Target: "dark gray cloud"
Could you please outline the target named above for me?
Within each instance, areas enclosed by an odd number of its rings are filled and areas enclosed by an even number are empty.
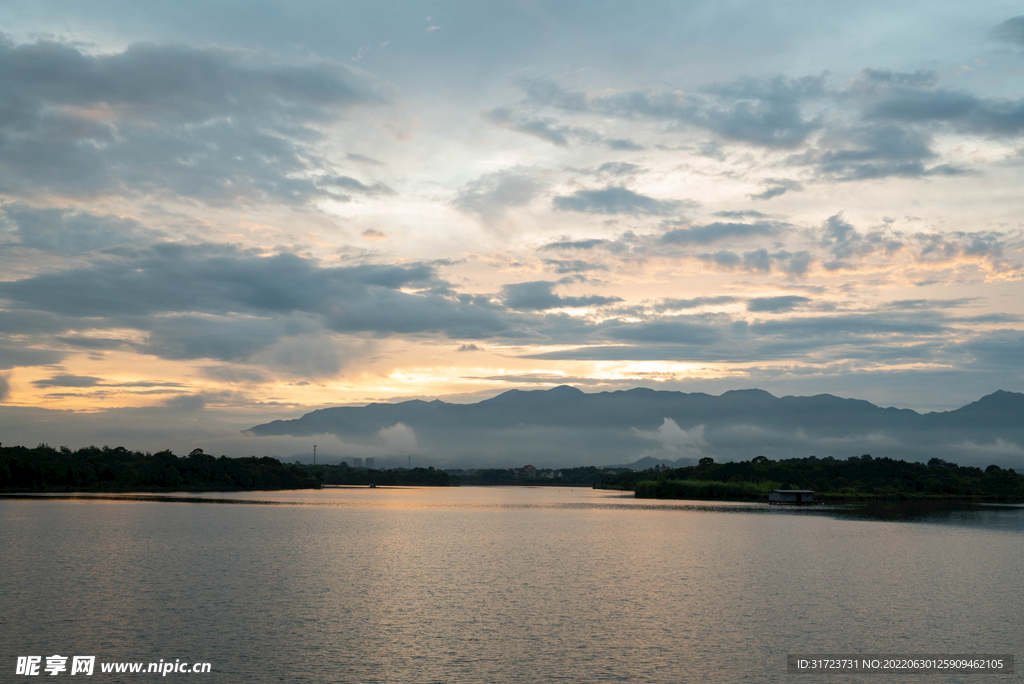
[[[851,97],[857,97],[863,120],[877,123],[865,130],[878,141],[867,145],[882,154],[885,144],[895,145],[893,156],[926,160],[930,155],[921,154],[919,147],[929,142],[921,131],[914,131],[919,138],[913,141],[911,130],[903,127],[902,136],[890,127],[920,124],[948,124],[958,131],[995,136],[1017,136],[1024,132],[1024,99],[1005,99],[979,96],[964,90],[953,90],[937,87],[938,80],[933,72],[918,72],[911,74],[865,69],[852,91]],[[1015,18],[1004,25],[1010,31],[1014,26]]]
[[[591,263],[580,259],[566,260],[546,259],[542,261],[545,265],[554,269],[556,273],[562,274],[573,273],[582,273],[594,271],[608,271],[607,265]]]
[[[730,251],[725,250],[712,254],[701,254],[696,257],[706,262],[728,270],[738,267],[742,263],[742,259],[737,253]]]
[[[814,259],[808,251],[791,252],[784,250],[770,252],[766,249],[762,248],[746,252],[741,256],[735,252],[726,250],[713,253],[706,253],[694,255],[699,260],[723,270],[741,270],[752,273],[769,273],[776,269],[789,276],[797,277],[806,275]]]
[[[760,193],[750,195],[751,199],[763,200],[767,200],[784,194],[790,191],[803,191],[803,185],[794,180],[788,179],[768,178],[760,184],[766,189]]]
[[[917,336],[932,336],[948,333],[950,328],[940,319],[927,313],[894,315],[886,313],[869,314],[851,314],[774,319],[751,324],[749,329],[755,334],[769,336],[784,336],[789,339],[804,340],[822,338],[883,337],[895,338],[900,335]]]
[[[751,143],[768,147],[791,148],[801,144],[813,132],[822,126],[819,119],[806,119],[800,111],[805,100],[820,96],[824,93],[824,76],[791,79],[779,76],[771,79],[742,79],[731,83],[717,84],[708,87],[698,94],[684,94],[678,91],[631,91],[602,95],[593,95],[564,89],[549,80],[536,80],[524,84],[529,103],[574,112],[591,112],[628,118],[646,118],[671,121],[701,127],[714,132],[728,140]]]
[[[893,310],[941,310],[958,308],[975,304],[979,301],[978,298],[960,298],[956,299],[939,300],[929,299],[897,300],[884,304],[882,308]]]
[[[58,363],[67,355],[62,352],[46,349],[41,349],[34,346],[25,346],[24,342],[20,342],[0,339],[0,371],[25,366],[44,366]]]
[[[709,322],[708,318],[696,316],[666,316],[654,321],[640,323],[618,324],[610,324],[602,329],[602,336],[608,339],[619,341],[663,343],[704,346],[714,344],[722,339],[722,332],[719,326]]]
[[[190,413],[191,412],[201,411],[206,408],[207,398],[202,394],[196,394],[192,395],[180,395],[170,398],[164,402],[164,406],[174,412]]]
[[[771,79],[742,79],[733,83],[711,86],[706,90],[720,97],[720,102],[709,107],[703,114],[705,125],[727,139],[754,143],[769,147],[791,148],[802,143],[813,132],[822,126],[820,118],[805,119],[800,109],[806,100],[820,96],[824,93],[824,76],[791,79],[779,76]]]
[[[940,263],[964,257],[979,259],[985,262],[994,270],[1008,272],[1021,271],[1021,264],[1010,260],[1004,253],[1018,251],[1020,246],[1020,235],[1007,234],[990,231],[953,231],[948,233],[918,233],[913,236],[917,249],[916,259],[923,263]]]
[[[485,221],[491,223],[502,220],[505,216],[507,209],[526,205],[544,190],[546,185],[532,170],[521,168],[514,168],[486,174],[469,183],[459,192],[454,200],[455,206],[462,211],[478,215]]]
[[[827,140],[833,146],[823,151],[814,151],[790,159],[794,163],[811,163],[837,180],[864,180],[896,176],[903,177],[919,177],[931,175],[959,175],[966,173],[964,169],[946,164],[927,166],[928,162],[938,156],[931,149],[932,136],[925,132],[890,124],[879,124],[838,131]]]
[[[753,224],[717,222],[709,224],[676,229],[668,231],[661,236],[661,242],[668,244],[707,244],[730,238],[743,238],[753,236],[773,236],[778,234],[785,225],[766,221],[760,221]]]
[[[754,298],[747,301],[747,310],[751,312],[768,312],[772,313],[787,312],[799,307],[812,301],[807,297],[788,295],[790,296],[781,296],[761,298]]]
[[[204,358],[222,361],[244,361],[289,335],[311,331],[315,326],[281,316],[263,317],[201,316],[183,315],[165,315],[126,322],[134,322],[134,327],[148,332],[148,340],[135,346],[139,351],[162,358],[178,360]]]
[[[102,383],[102,378],[87,376],[81,376],[70,374],[52,376],[48,378],[35,381],[32,383],[37,387],[43,388],[48,387],[93,387]]]
[[[665,216],[676,215],[685,207],[693,204],[677,200],[661,200],[639,194],[622,186],[609,186],[598,190],[580,190],[568,196],[556,196],[553,201],[554,210],[611,215],[617,214]]]
[[[73,211],[51,208],[37,209],[18,203],[3,205],[1,210],[23,246],[71,255],[128,243],[150,242],[163,234],[149,229],[136,219],[97,215],[82,211]]]
[[[350,153],[346,155],[347,159],[360,163],[367,164],[374,166],[382,166],[386,165],[382,162],[362,154],[354,153]]]
[[[561,126],[550,120],[532,118],[525,118],[519,115],[511,108],[502,107],[485,112],[484,117],[491,122],[504,127],[539,138],[560,147],[564,147],[568,145],[567,135],[571,133],[571,127]]]
[[[56,342],[69,346],[89,350],[109,350],[123,348],[127,346],[124,340],[109,338],[78,336],[55,336]]]
[[[751,210],[726,210],[724,211],[719,211],[714,213],[714,216],[733,219],[748,219],[752,218],[757,219],[766,219],[770,216],[759,211]]]
[[[628,139],[607,138],[590,129],[578,126],[565,125],[553,119],[538,116],[530,112],[508,107],[499,107],[484,113],[485,119],[497,125],[538,138],[559,147],[568,147],[571,138],[586,144],[599,144],[616,151],[635,151],[644,150],[642,146]]]
[[[8,380],[4,376],[0,376],[0,402],[6,401],[10,394],[10,385]]]
[[[622,301],[619,297],[607,297],[594,295],[585,297],[566,297],[555,294],[553,290],[556,283],[548,281],[534,281],[507,285],[503,287],[504,303],[511,309],[525,311],[539,311],[557,308],[601,306]]]
[[[643,167],[633,163],[623,162],[606,162],[595,168],[584,170],[589,174],[601,177],[631,178],[638,175],[644,171]]]
[[[218,49],[137,44],[115,53],[90,54],[64,42],[42,41],[24,44],[0,43],[0,100],[6,104],[0,112],[0,191],[15,193],[56,192],[77,195],[144,193],[183,195],[214,204],[271,198],[281,201],[302,201],[328,192],[310,178],[324,165],[309,146],[319,138],[315,125],[331,121],[355,105],[386,102],[387,96],[368,76],[347,66],[323,60],[300,65],[262,64],[246,53]]]
[[[541,250],[589,250],[609,244],[611,241],[605,239],[591,238],[592,239],[574,240],[565,240],[549,243],[540,247]]]
[[[866,67],[861,70],[861,83],[873,86],[883,85],[888,86],[906,86],[918,88],[927,88],[934,87],[938,82],[937,74],[932,70],[926,70],[922,69],[914,72],[904,72]]]
[[[903,88],[890,88],[884,97],[869,107],[864,113],[865,118],[910,123],[944,122],[953,124],[957,129],[968,132],[999,136],[1017,136],[1024,132],[1024,100],[1007,100],[977,97],[968,93],[941,89]]]
[[[992,32],[994,37],[1000,40],[1009,42],[1024,46],[1024,16],[1018,16],[1009,19],[1001,23],[994,28]]]
[[[437,282],[435,269],[429,265],[386,266],[364,265],[319,269],[315,262],[289,253],[260,257],[228,245],[205,245],[187,246],[174,243],[162,243],[140,253],[139,258],[104,260],[86,268],[76,268],[0,284],[0,295],[12,301],[16,307],[76,317],[146,315],[156,313],[188,311],[219,315],[231,313],[288,314],[300,311],[321,311],[327,302],[373,286],[392,290],[409,285],[428,286]]]
[[[397,194],[393,189],[382,183],[378,182],[368,185],[352,177],[331,175],[332,176],[322,176],[317,179],[318,185],[322,187],[335,187],[367,196],[385,196]],[[340,198],[348,199],[347,196],[341,195]]]
[[[57,341],[95,350],[123,344],[166,359],[209,358],[230,361],[252,359],[272,366],[296,368],[308,362],[324,373],[345,363],[346,352],[333,350],[329,337],[321,344],[309,338],[326,330],[355,335],[434,334],[465,339],[507,335],[513,337],[525,335],[529,325],[486,297],[454,293],[429,264],[322,267],[315,261],[287,253],[264,258],[227,245],[184,246],[164,243],[125,258],[107,258],[92,265],[0,283],[0,295],[10,303],[0,322],[35,324],[37,331],[52,335],[75,329],[79,334],[56,337]],[[0,367],[55,363],[62,354],[11,344],[0,348]],[[142,342],[133,337],[122,343],[102,338],[83,337],[81,331],[126,328],[146,333]],[[588,305],[617,300],[610,298],[565,298],[565,305]],[[407,293],[404,288],[420,289],[419,293]]]
[[[977,363],[990,368],[1019,370],[1021,366],[1021,359],[1024,359],[1024,332],[1017,330],[1003,329],[979,334],[958,346],[958,349],[968,353],[976,359]]]
[[[883,230],[876,230],[863,234],[857,231],[840,213],[829,217],[823,224],[819,244],[830,253],[831,259],[822,263],[825,269],[831,271],[855,268],[858,261],[872,254],[883,254],[890,257],[905,247],[905,243],[896,235]]]

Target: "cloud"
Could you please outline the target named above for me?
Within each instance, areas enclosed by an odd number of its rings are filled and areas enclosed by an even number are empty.
[[[566,240],[549,243],[540,247],[541,250],[590,250],[599,246],[608,245],[611,241],[605,239],[591,238],[592,239],[574,240]]]
[[[101,384],[102,378],[87,376],[81,376],[70,374],[51,376],[50,378],[33,381],[33,385],[40,388],[53,387],[93,387]]]
[[[754,298],[747,302],[747,310],[751,312],[769,312],[774,313],[790,311],[812,301],[808,298],[800,296],[776,296],[778,297]]]
[[[950,327],[930,314],[909,314],[895,315],[884,313],[871,314],[845,314],[829,316],[816,316],[780,319],[773,319],[751,324],[749,329],[753,334],[771,336],[781,335],[794,340],[840,336],[873,337],[889,336],[893,341],[901,336],[933,336],[947,333]]]
[[[805,101],[822,95],[824,91],[824,76],[793,79],[779,76],[767,79],[744,78],[733,82],[714,84],[697,93],[687,94],[677,91],[624,91],[597,95],[567,90],[548,80],[536,80],[523,83],[530,103],[574,112],[588,112],[630,119],[643,118],[672,121],[707,129],[728,140],[754,144],[772,148],[791,148],[800,144],[813,132],[822,126],[820,119],[806,119],[800,110]]]
[[[64,254],[73,255],[123,244],[151,242],[163,234],[158,231],[150,230],[136,219],[51,208],[38,209],[19,203],[10,203],[0,208],[9,223],[13,226],[22,246]]]
[[[190,413],[202,411],[206,408],[207,400],[206,396],[202,394],[195,394],[191,395],[179,395],[171,398],[165,401],[164,406],[173,412]]]
[[[946,234],[932,233],[919,233],[912,236],[917,252],[915,256],[919,264],[940,265],[964,261],[972,261],[984,263],[992,272],[1012,274],[1021,272],[1023,266],[1018,262],[1013,262],[1004,255],[1009,251],[1019,251],[1019,236],[1010,235],[989,231],[954,231]]]
[[[570,131],[569,127],[555,125],[553,121],[541,119],[524,119],[518,116],[510,108],[497,108],[485,113],[485,118],[491,122],[541,139],[563,148],[568,145],[567,135]]]
[[[1024,46],[1024,16],[1018,16],[1009,19],[999,24],[992,30],[992,34],[996,39]]]
[[[577,259],[571,260],[564,260],[546,259],[541,261],[547,266],[553,267],[556,273],[562,274],[571,273],[583,273],[593,271],[607,271],[608,267],[602,264],[596,264]]]
[[[959,130],[977,134],[1001,136],[1017,136],[1024,132],[1024,100],[1009,100],[977,97],[968,93],[942,89],[892,88],[885,97],[876,102],[864,112],[864,118],[911,123],[944,122],[953,124]]]
[[[736,297],[728,296],[715,296],[711,297],[702,297],[691,299],[665,299],[653,308],[657,311],[662,311],[681,310],[699,308],[705,306],[713,306],[717,305],[730,304],[738,301]]]
[[[329,176],[319,176],[316,180],[318,187],[335,187],[367,196],[381,196],[396,195],[395,191],[386,185],[378,182],[371,185],[367,185],[357,179],[347,176],[327,175]],[[347,195],[339,194],[334,197],[345,201],[350,199]]]
[[[705,455],[704,450],[709,446],[704,435],[705,425],[701,424],[687,430],[682,429],[673,419],[665,417],[661,426],[655,431],[645,431],[635,428],[631,429],[631,433],[642,440],[658,442],[663,450],[673,453],[694,458],[699,458]]]
[[[0,376],[0,402],[4,402],[9,398],[10,394],[10,386],[9,381],[5,376]]]
[[[493,224],[504,219],[509,208],[525,206],[544,190],[545,185],[532,170],[519,167],[486,174],[466,184],[454,199],[454,205],[462,211],[478,215],[486,223]]]
[[[766,189],[760,193],[748,195],[753,199],[762,200],[767,200],[784,194],[790,191],[803,191],[803,185],[794,180],[786,179],[770,178],[765,180],[760,184]]]
[[[812,256],[808,251],[790,252],[786,250],[780,250],[774,253],[762,248],[746,252],[741,256],[735,252],[725,250],[714,253],[705,253],[693,255],[698,259],[708,265],[724,271],[741,270],[751,273],[769,274],[776,268],[788,276],[797,277],[805,276],[814,260]]]
[[[511,309],[527,311],[538,311],[557,308],[602,306],[622,301],[619,297],[607,297],[594,295],[586,297],[565,297],[554,294],[552,290],[556,283],[548,281],[534,281],[507,285],[502,288],[505,304]]]
[[[721,340],[723,336],[722,330],[706,318],[693,316],[666,316],[657,320],[639,323],[625,323],[615,322],[602,327],[603,338],[621,341],[667,343],[686,345],[711,345]]]
[[[212,48],[135,44],[119,52],[92,54],[66,43],[43,40],[27,44],[0,43],[0,100],[6,103],[0,127],[0,191],[15,194],[61,193],[78,196],[155,194],[179,195],[210,204],[249,202],[265,199],[300,203],[328,193],[309,177],[325,165],[316,154],[317,125],[330,122],[357,105],[384,104],[390,96],[366,74],[339,63],[322,60],[293,65],[261,63],[248,53]]]
[[[22,343],[15,343],[0,341],[0,371],[18,367],[31,366],[44,366],[59,363],[66,357],[65,352],[47,349],[41,349],[35,346],[27,347]]]
[[[959,345],[957,349],[964,351],[973,356],[980,365],[994,368],[1020,369],[1020,359],[1024,357],[1024,331],[1004,329],[982,333]]]
[[[889,177],[919,177],[939,175],[960,175],[967,173],[964,169],[946,164],[939,164],[929,167],[925,163],[938,156],[931,150],[932,136],[925,132],[890,124],[878,124],[835,131],[824,143],[831,145],[830,149],[814,151],[790,159],[791,163],[814,163],[822,172],[840,181],[866,180]]]
[[[416,453],[419,448],[414,430],[400,422],[390,427],[381,428],[378,433],[379,440],[390,454],[399,455],[403,455]]]
[[[329,378],[337,375],[342,368],[365,349],[366,343],[357,346],[347,345],[319,331],[310,334],[283,336],[251,357],[250,362],[292,375],[305,378]]]
[[[772,236],[778,234],[782,228],[782,224],[764,221],[760,221],[752,224],[715,222],[710,224],[670,230],[662,235],[661,242],[669,244],[706,244],[735,237],[764,236]]]
[[[315,261],[286,252],[271,256],[260,256],[230,245],[206,244],[188,246],[174,243],[161,243],[125,258],[99,261],[88,267],[68,269],[13,281],[0,282],[0,294],[14,303],[14,308],[29,309],[76,317],[143,315],[168,312],[192,312],[219,315],[231,313],[286,314],[304,311],[322,311],[329,302],[375,288],[394,290],[408,286],[437,284],[436,270],[430,265],[378,265],[366,264],[344,267],[322,268]]]
[[[568,147],[571,138],[584,143],[602,145],[612,150],[625,151],[637,151],[645,149],[631,140],[619,138],[607,138],[590,129],[562,124],[553,119],[540,117],[528,112],[509,107],[498,107],[483,113],[485,119],[494,124],[541,139],[558,147]]]
[[[104,258],[90,265],[0,283],[0,296],[8,301],[8,311],[0,315],[0,331],[14,325],[8,334],[25,334],[17,325],[30,325],[49,336],[75,330],[78,335],[65,335],[66,342],[87,348],[109,348],[120,344],[102,337],[82,337],[83,331],[117,330],[124,346],[167,359],[207,358],[235,362],[247,360],[276,367],[285,372],[328,374],[342,366],[349,353],[325,337],[321,342],[309,336],[330,335],[331,331],[348,335],[438,334],[458,339],[525,334],[530,324],[484,296],[457,294],[436,275],[435,267],[427,264],[326,266],[288,252],[266,257],[228,245],[207,244],[190,246],[163,243],[122,256]],[[47,364],[59,361],[64,352],[27,347],[23,344],[0,344],[0,367]],[[615,298],[564,298],[565,306],[597,305]]]
[[[640,194],[620,186],[608,186],[599,190],[580,190],[568,196],[556,196],[553,201],[554,210],[599,214],[617,214],[666,216],[675,215],[691,203],[675,200],[660,200]]]

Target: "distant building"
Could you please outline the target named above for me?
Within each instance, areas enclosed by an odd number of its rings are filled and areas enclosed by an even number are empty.
[[[513,471],[516,479],[525,478],[533,478],[537,477],[537,468],[531,465],[527,465],[520,468],[514,468]]]
[[[356,468],[362,468],[363,466],[363,459],[359,457],[355,457],[351,460],[353,460],[353,467]]]
[[[369,469],[374,469],[375,460],[373,457],[369,457],[365,459],[366,468]]]
[[[789,503],[793,504],[814,503],[813,490],[774,490],[769,493],[769,503]]]

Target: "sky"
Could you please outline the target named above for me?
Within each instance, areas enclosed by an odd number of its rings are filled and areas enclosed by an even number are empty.
[[[1024,18],[1017,3],[605,2],[164,2],[9,0],[0,6],[0,436],[9,444],[111,445],[241,455],[285,455],[308,451],[308,439],[252,436],[247,427],[325,407],[420,398],[472,403],[510,389],[547,389],[567,383],[590,393],[639,387],[709,393],[756,387],[780,396],[827,393],[921,411],[954,409],[999,389],[1024,392]],[[410,442],[398,427],[361,446],[326,437],[322,450],[367,455]]]

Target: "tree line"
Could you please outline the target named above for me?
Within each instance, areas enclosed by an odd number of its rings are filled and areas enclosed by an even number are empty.
[[[535,476],[517,475],[513,469],[506,468],[480,469],[448,469],[447,472],[457,477],[463,485],[592,485],[601,483],[606,474],[606,470],[592,466],[555,469],[538,469]]]
[[[458,486],[459,479],[433,467],[424,468],[420,467],[415,468],[377,469],[354,468],[343,462],[336,465],[299,465],[307,474],[323,484],[330,485],[365,485],[386,486]]]
[[[52,448],[44,443],[35,448],[0,446],[0,490],[41,492],[64,491],[189,490],[296,489],[320,487],[320,482],[296,465],[286,465],[277,459],[268,457],[218,458],[195,449],[187,456],[179,457],[167,449],[154,454],[128,450],[123,447],[86,447],[73,451],[67,447]]]
[[[864,455],[843,460],[813,457],[773,460],[761,455],[748,461],[717,463],[710,457],[702,458],[697,465],[663,471],[647,470],[606,476],[598,486],[605,488],[631,490],[640,498],[712,498],[757,500],[764,497],[772,489],[813,489],[818,499],[958,499],[1004,501],[1024,501],[1024,475],[992,464],[986,468],[962,466],[933,457],[927,464]]]

